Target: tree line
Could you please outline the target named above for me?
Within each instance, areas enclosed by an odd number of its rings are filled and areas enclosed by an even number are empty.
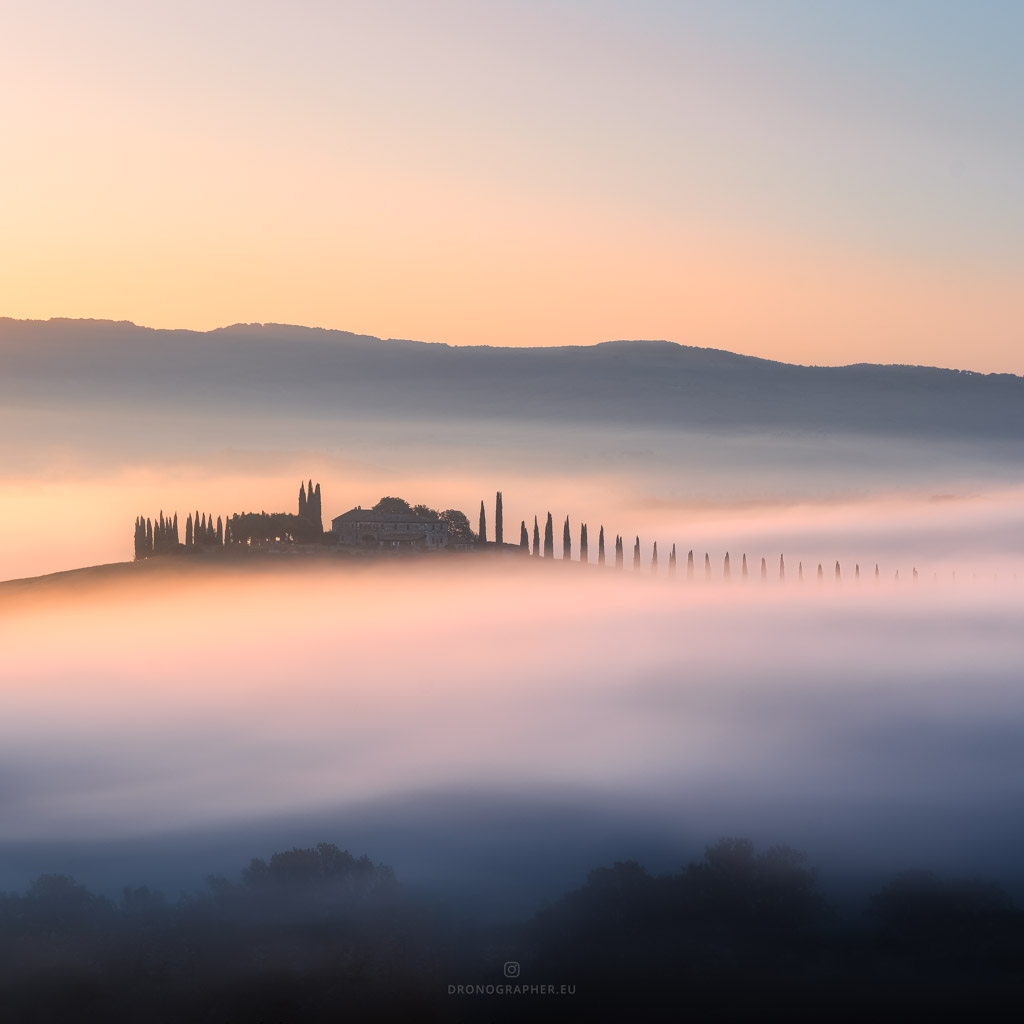
[[[225,518],[197,511],[186,517],[184,543],[179,540],[178,515],[167,518],[162,511],[155,520],[137,516],[134,529],[134,553],[136,561],[156,555],[179,554],[228,548],[259,547],[274,543],[317,544],[330,545],[336,541],[332,532],[323,530],[321,489],[311,481],[300,484],[297,513],[235,513]],[[485,501],[480,502],[478,530],[475,534],[465,513],[458,509],[436,510],[424,504],[414,504],[395,496],[383,496],[373,507],[373,511],[437,518],[448,525],[449,543],[459,547],[489,544]],[[522,520],[518,548],[523,554],[554,559],[555,555],[553,515],[547,512],[542,539],[538,516],[533,516],[532,541],[526,520]],[[504,547],[503,495],[500,490],[495,495],[494,545]],[[570,519],[567,515],[562,526],[561,560],[573,561],[573,538]],[[578,562],[590,564],[588,523],[579,523]],[[613,563],[616,569],[625,569],[623,536],[614,536]],[[604,524],[598,531],[596,565],[607,565]],[[632,566],[635,571],[644,568],[640,536],[636,534],[632,550]],[[657,541],[653,543],[647,565],[652,574],[661,572]],[[718,579],[731,580],[733,572],[730,552],[725,553]],[[667,572],[670,577],[677,574],[677,550],[674,542],[667,555]],[[695,554],[691,548],[686,555],[686,575],[689,580],[695,579]],[[704,552],[704,580],[715,579],[710,553]],[[786,581],[786,557],[780,553],[776,579]],[[750,576],[747,554],[742,552],[739,574],[743,580]],[[760,579],[767,582],[770,577],[767,558],[760,558]],[[843,581],[842,565],[836,560],[831,575],[836,584]],[[797,562],[797,582],[805,581],[803,561]],[[825,566],[818,562],[816,579],[825,582]],[[853,580],[861,580],[860,564],[853,565]],[[882,578],[877,562],[873,573],[876,583]],[[912,568],[911,580],[918,582],[918,569]],[[893,580],[898,583],[901,575],[896,570]]]
[[[158,518],[137,517],[134,530],[134,554],[136,561],[156,555],[184,554],[263,545],[281,541],[306,544],[329,543],[333,538],[323,530],[320,484],[300,483],[298,513],[235,513],[225,517],[197,511],[188,515],[185,521],[184,542],[179,539],[178,513],[167,519],[161,510]]]
[[[125,888],[117,901],[96,894],[66,875],[40,874],[23,893],[0,893],[0,1003],[8,1020],[303,1020],[365,1020],[522,1020],[523,998],[462,998],[451,993],[452,984],[552,983],[572,987],[572,995],[527,1000],[529,1019],[643,1020],[726,1019],[846,1020],[881,1019],[983,1019],[1019,995],[1019,969],[1024,948],[1024,915],[1000,886],[983,880],[947,880],[922,871],[901,872],[841,914],[830,904],[806,855],[783,844],[758,851],[749,839],[723,838],[675,872],[655,876],[633,859],[591,870],[583,885],[548,904],[522,924],[488,924],[462,918],[400,882],[392,868],[326,843],[252,859],[236,881],[212,875],[205,889],[170,900],[147,885]],[[508,960],[520,963],[520,978],[510,978],[501,968]]]
[[[533,517],[532,538],[525,519],[521,521],[519,548],[523,554],[551,559],[555,558],[553,515],[547,512],[542,542],[538,516]],[[561,560],[573,561],[573,540],[570,519],[567,515],[562,526]],[[577,562],[591,564],[590,557],[588,523],[580,523]],[[495,545],[502,545],[503,497],[499,490],[495,502]],[[613,548],[614,568],[624,569],[624,539],[616,534]],[[599,526],[596,565],[607,565],[604,524]],[[635,571],[644,568],[640,536],[636,534],[632,551],[632,566]],[[656,574],[660,571],[658,544],[654,541],[647,564],[650,571]],[[667,557],[667,574],[674,577],[677,572],[677,548],[673,542]],[[487,544],[485,503],[481,499],[479,517],[479,541]],[[718,579],[728,580],[732,578],[731,553],[726,551]],[[689,549],[686,560],[686,574],[689,581],[695,578],[694,549]],[[707,551],[704,556],[704,580],[711,581],[715,578],[710,555]],[[786,566],[784,553],[779,556],[777,578],[781,583],[786,581]],[[742,580],[750,577],[747,554],[742,552],[740,574]],[[770,577],[767,558],[760,559],[760,579],[767,582]],[[835,582],[840,583],[843,578],[841,564],[837,559],[832,576]],[[824,583],[825,575],[823,563],[817,565],[817,580]],[[797,567],[797,581],[804,582],[804,568],[801,560]],[[860,564],[854,564],[853,579],[859,582],[861,578]],[[876,562],[873,575],[876,582],[882,580],[879,566]],[[915,583],[920,578],[917,568],[912,568],[912,578]],[[901,579],[898,569],[893,578],[897,584]]]

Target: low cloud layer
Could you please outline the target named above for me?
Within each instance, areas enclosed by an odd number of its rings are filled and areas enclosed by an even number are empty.
[[[306,818],[366,818],[373,808],[434,806],[466,799],[538,808],[556,800],[621,821],[625,848],[629,832],[678,839],[736,833],[799,843],[852,869],[915,863],[1007,871],[1024,855],[1024,837],[1014,824],[1024,770],[1018,741],[1024,708],[1018,682],[1024,647],[1019,628],[1024,586],[1011,581],[903,582],[692,581],[546,562],[462,560],[441,566],[427,562],[323,568],[156,571],[113,582],[9,591],[3,600],[3,802],[7,843],[93,843]],[[422,848],[435,848],[441,838],[422,817],[416,827]],[[469,846],[481,841],[478,828],[470,816],[459,818]],[[545,849],[542,832],[515,839]],[[417,871],[414,841],[405,868]],[[438,821],[455,848],[459,837]]]

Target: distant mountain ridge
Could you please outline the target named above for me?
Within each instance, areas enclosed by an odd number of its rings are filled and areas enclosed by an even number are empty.
[[[238,324],[205,332],[144,328],[125,321],[70,320],[20,321],[0,317],[0,398],[7,403],[54,401],[111,405],[140,402],[176,408],[216,408],[224,412],[263,408],[269,413],[349,414],[406,418],[476,419],[725,430],[859,431],[1014,441],[1024,439],[1024,376],[900,365],[856,364],[840,367],[803,366],[663,341],[612,341],[594,345],[534,348],[467,347],[365,336],[342,331],[274,324]]]

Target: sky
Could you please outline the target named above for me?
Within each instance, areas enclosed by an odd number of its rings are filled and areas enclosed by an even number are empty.
[[[237,322],[294,323],[455,344],[531,345],[590,344],[617,338],[661,338],[801,363],[901,362],[1024,374],[1024,207],[1018,183],[1023,179],[1024,7],[1014,2],[637,2],[399,3],[289,2],[43,2],[0,5],[0,314],[17,318],[92,317],[205,330]]]

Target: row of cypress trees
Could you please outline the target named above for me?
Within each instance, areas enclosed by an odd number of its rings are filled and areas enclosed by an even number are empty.
[[[162,509],[156,522],[141,516],[136,518],[134,532],[134,551],[136,560],[156,554],[171,553],[178,550],[179,545],[178,526],[178,518],[176,512],[172,518],[165,519]]]
[[[189,514],[186,521],[184,545],[180,542],[177,513],[166,519],[162,511],[156,521],[140,516],[135,520],[134,543],[135,560],[140,560],[154,555],[175,554],[195,548],[204,548],[225,545],[225,531],[222,517],[218,516],[215,525],[212,515]]]
[[[185,553],[190,551],[241,545],[266,543],[283,536],[302,543],[314,542],[323,538],[321,488],[310,480],[307,485],[300,482],[297,517],[294,513],[235,514],[226,518],[218,516],[215,522],[212,514],[195,512],[186,518],[184,544],[179,540],[178,517],[165,518],[162,511],[156,521],[140,516],[135,520],[134,541],[135,560],[140,560],[155,555]]]
[[[554,531],[552,514],[547,512],[542,549],[539,522],[535,515],[532,533],[532,551],[529,531],[525,520],[521,521],[519,548],[535,557],[554,558]],[[495,543],[503,544],[503,510],[502,491],[496,493],[495,524]],[[563,523],[562,560],[572,560],[572,537],[568,515]],[[588,524],[582,523],[580,527],[579,562],[589,563]],[[623,537],[615,535],[614,562],[616,568],[624,568]],[[597,565],[606,565],[604,526],[599,528]],[[479,541],[487,543],[485,503],[480,501]],[[633,569],[640,570],[642,565],[640,537],[636,536],[633,549]],[[677,567],[676,545],[672,544],[667,565],[668,575],[675,575]],[[727,580],[731,578],[731,555],[727,551],[724,556],[721,578]],[[649,569],[655,573],[659,570],[658,544],[654,541]],[[692,549],[687,553],[687,579],[694,579],[694,553]],[[781,583],[786,579],[785,554],[779,554],[778,578]],[[710,555],[705,553],[704,577],[709,582],[713,577]],[[740,574],[745,580],[749,575],[747,554],[742,553]],[[767,558],[761,557],[760,578],[766,582],[769,577]],[[834,580],[838,583],[842,581],[841,562],[835,561]],[[804,581],[803,563],[798,562],[797,581]],[[823,564],[817,565],[817,580],[824,582]],[[859,564],[854,565],[854,579],[859,581],[862,575]],[[877,563],[874,568],[874,579],[880,581],[880,570]],[[917,582],[919,572],[914,567],[911,578]],[[900,574],[897,570],[894,579],[898,583]]]

